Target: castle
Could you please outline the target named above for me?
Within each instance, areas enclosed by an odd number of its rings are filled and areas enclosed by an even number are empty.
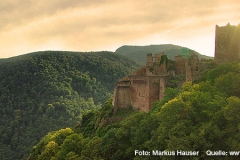
[[[216,34],[215,41],[215,50],[214,61],[219,64],[219,63],[230,62],[239,61],[240,59],[240,24],[237,26],[232,26],[228,23],[226,26],[218,27],[220,26],[216,25],[215,36]]]
[[[126,108],[131,106],[135,109],[148,112],[147,111],[151,110],[151,106],[154,101],[163,99],[164,95],[164,91],[168,83],[167,78],[177,76],[175,75],[185,74],[186,76],[185,81],[191,81],[198,78],[200,76],[200,72],[203,68],[203,66],[197,55],[192,51],[191,51],[188,58],[184,58],[180,55],[175,57],[174,61],[168,59],[165,53],[155,54],[154,58],[152,54],[147,54],[147,60],[146,65],[132,73],[121,79],[117,82],[114,88],[114,97],[113,101],[114,109],[115,114],[118,108]]]
[[[192,81],[200,78],[200,72],[206,69],[206,67],[203,62],[203,60],[199,60],[197,55],[192,51],[183,53],[185,54],[175,56],[174,61],[168,59],[165,53],[155,54],[154,58],[152,54],[147,54],[147,60],[146,65],[132,73],[121,79],[115,84],[114,91],[113,103],[114,109],[114,115],[119,108],[127,108],[131,106],[137,110],[148,112],[147,111],[151,110],[151,106],[154,101],[163,99],[165,89],[169,82],[169,78],[184,74],[185,76],[185,81]],[[215,50],[214,62],[217,64],[228,62],[240,61],[240,24],[237,26],[232,26],[228,23],[226,26],[220,27],[216,25]]]

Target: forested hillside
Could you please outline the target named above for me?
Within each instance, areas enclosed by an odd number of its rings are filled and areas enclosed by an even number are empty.
[[[159,156],[152,156],[152,150],[167,151],[173,156],[166,155],[161,158],[172,159],[180,158],[185,159],[202,159],[213,158],[206,155],[206,150],[217,151],[240,151],[240,134],[239,130],[240,120],[239,116],[240,114],[240,63],[229,63],[220,65],[204,74],[201,82],[194,84],[189,82],[184,84],[181,91],[171,88],[167,88],[165,92],[165,96],[163,100],[154,102],[151,111],[147,113],[143,112],[133,112],[131,108],[119,110],[116,115],[112,116],[112,109],[111,100],[106,101],[104,107],[97,111],[87,112],[78,126],[64,129],[49,133],[32,149],[29,160],[44,159],[48,158],[61,160],[70,159],[109,159],[113,160],[132,159],[158,159]],[[198,156],[181,156],[176,153],[177,150],[190,151],[199,151]],[[214,156],[214,159],[235,159],[239,157],[228,155],[226,156]],[[150,152],[150,156],[143,156],[135,155],[135,150]]]
[[[175,45],[169,44],[161,44],[163,45],[158,45],[140,46],[129,46],[127,45],[119,47],[115,52],[126,56],[142,64],[146,64],[146,60],[147,56],[145,56],[149,53],[157,54],[158,53],[162,53],[162,52],[167,55],[169,59],[174,60],[174,57],[180,54],[181,54],[183,47]],[[213,59],[213,57],[209,57],[201,54],[197,52],[195,53],[197,54],[199,59],[204,58],[209,59]]]
[[[116,81],[130,72],[140,67],[136,62],[132,61],[125,57],[111,52],[93,52],[85,53],[52,51],[39,52],[33,53],[6,59],[1,59],[0,64],[0,154],[0,159],[20,159],[29,155],[30,149],[45,135],[49,132],[69,126],[73,126],[79,123],[83,113],[90,110],[95,110],[101,108],[101,104],[105,102],[108,98],[112,96],[113,88]]]

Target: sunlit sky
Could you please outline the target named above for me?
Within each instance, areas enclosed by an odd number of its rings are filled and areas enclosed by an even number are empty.
[[[190,48],[204,55],[214,56],[215,27],[217,23],[220,26],[227,25],[228,21],[231,25],[236,25],[240,23],[240,0],[73,0],[69,1],[65,0],[1,0],[0,5],[0,58],[6,58],[36,51],[51,50],[78,51],[114,51],[119,47],[123,45],[140,45],[163,44],[174,44]]]

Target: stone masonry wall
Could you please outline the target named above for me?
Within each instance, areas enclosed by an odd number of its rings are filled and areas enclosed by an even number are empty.
[[[149,82],[148,84],[147,78],[140,78],[132,77],[131,80],[130,92],[131,100],[131,104],[134,109],[137,109],[143,111],[149,111],[149,105],[148,101],[149,97],[149,86],[148,88]]]
[[[159,100],[159,91],[160,93],[159,88],[159,78],[157,77],[150,77],[149,80],[149,102],[148,100],[149,106],[149,111],[151,108],[151,106],[154,101]]]

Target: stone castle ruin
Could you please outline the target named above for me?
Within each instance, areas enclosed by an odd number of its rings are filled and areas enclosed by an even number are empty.
[[[168,83],[168,78],[176,76],[182,74],[186,75],[185,81],[191,81],[198,78],[200,75],[200,71],[203,71],[203,66],[197,55],[193,51],[189,51],[187,58],[183,58],[183,55],[176,56],[174,61],[168,59],[165,53],[155,54],[154,58],[152,54],[147,54],[147,60],[146,65],[132,73],[121,79],[116,83],[114,90],[114,97],[113,101],[114,109],[115,114],[118,108],[127,108],[131,106],[135,109],[142,111],[147,111],[151,110],[151,106],[154,101],[163,99],[164,95],[164,91]]]
[[[151,110],[151,106],[154,101],[163,99],[166,86],[169,84],[169,78],[174,77],[180,75],[185,75],[185,81],[192,81],[200,78],[200,73],[207,68],[204,64],[205,59],[199,60],[197,55],[193,51],[189,50],[185,50],[182,55],[175,56],[174,61],[168,59],[165,53],[155,54],[154,58],[152,54],[147,54],[147,60],[146,65],[132,73],[121,79],[115,84],[114,91],[113,103],[114,107],[114,115],[119,108],[127,108],[132,106],[134,110],[135,109],[142,111],[147,111]],[[220,27],[216,24],[215,53],[214,60],[216,64],[227,62],[231,62],[240,61],[240,24],[237,26],[232,26],[228,23],[226,26]]]

